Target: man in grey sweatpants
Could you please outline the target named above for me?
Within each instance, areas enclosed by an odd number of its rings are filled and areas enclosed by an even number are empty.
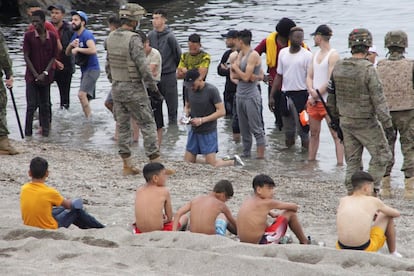
[[[257,153],[256,158],[259,159],[263,159],[265,150],[265,136],[262,114],[262,101],[260,93],[257,86],[257,81],[263,80],[264,75],[261,66],[261,59],[258,53],[252,49],[250,45],[252,37],[252,33],[248,30],[239,31],[238,37],[240,49],[237,59],[231,66],[231,75],[232,79],[238,79],[236,103],[238,118],[239,116],[239,125],[242,138],[243,150],[243,157],[250,157],[252,144],[252,133],[256,140]]]

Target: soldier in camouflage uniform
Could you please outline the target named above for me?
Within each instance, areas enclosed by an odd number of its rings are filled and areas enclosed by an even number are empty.
[[[157,144],[156,127],[147,92],[144,86],[144,82],[148,84],[148,89],[154,93],[159,93],[159,92],[146,63],[146,58],[141,38],[134,31],[145,12],[144,8],[137,4],[129,3],[120,8],[119,14],[121,22],[121,27],[109,34],[106,43],[108,64],[107,69],[112,82],[112,93],[114,104],[114,113],[116,114],[119,127],[119,136],[118,141],[119,149],[119,153],[124,162],[123,175],[139,174],[140,170],[132,165],[131,152],[129,147],[130,139],[130,121],[131,115],[139,124],[143,135],[145,152],[151,161],[159,160],[160,154]]]
[[[10,88],[13,86],[13,80],[12,63],[9,57],[7,48],[3,34],[0,31],[0,154],[5,155],[14,155],[18,153],[10,143],[8,137],[9,132],[7,128],[6,108],[7,104],[7,96],[5,87],[3,83],[3,71],[6,77],[5,83],[7,87]]]
[[[399,30],[388,32],[385,36],[385,47],[389,49],[388,59],[382,60],[378,63],[377,70],[382,83],[384,92],[389,108],[395,133],[398,131],[400,135],[401,148],[404,159],[402,170],[405,176],[405,188],[404,199],[414,199],[414,88],[414,61],[404,58],[405,49],[408,45],[407,33]],[[394,151],[396,139],[388,141],[393,155],[393,160],[387,168],[383,180],[383,187],[382,196],[389,197],[391,196],[390,176],[392,168],[394,164]]]
[[[386,139],[391,140],[395,135],[392,125],[391,118],[377,73],[372,64],[366,58],[370,46],[372,46],[372,37],[370,32],[366,29],[354,29],[349,36],[349,46],[351,49],[352,57],[343,59],[337,62],[328,85],[328,107],[336,116],[340,121],[340,126],[343,130],[344,138],[345,159],[347,164],[345,184],[349,192],[352,190],[351,177],[355,172],[361,169],[363,148],[366,148],[371,156],[368,172],[374,177],[374,195],[378,195],[381,185],[381,180],[385,172],[386,167],[391,161],[392,156]]]

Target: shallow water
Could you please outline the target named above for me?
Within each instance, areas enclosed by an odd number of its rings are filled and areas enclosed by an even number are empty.
[[[150,12],[155,8],[163,7],[169,11],[169,24],[172,28],[184,51],[188,50],[186,43],[189,34],[196,32],[201,35],[203,48],[211,54],[212,60],[207,81],[217,86],[221,92],[224,86],[224,78],[217,75],[216,68],[226,46],[220,35],[230,29],[250,29],[253,33],[253,48],[270,32],[274,30],[275,25],[281,17],[290,17],[305,30],[305,42],[313,47],[312,38],[308,35],[320,24],[329,24],[335,33],[331,40],[332,46],[337,49],[342,57],[350,56],[347,47],[347,36],[353,27],[366,27],[371,31],[381,59],[385,57],[386,52],[383,48],[383,37],[388,30],[401,29],[407,32],[409,38],[414,37],[414,30],[408,27],[414,26],[414,4],[408,0],[395,2],[370,0],[360,1],[356,0],[338,1],[329,0],[275,1],[233,1],[217,0],[213,1],[148,1],[141,3]],[[97,99],[91,102],[94,117],[89,121],[85,121],[77,96],[79,86],[80,70],[75,73],[72,83],[71,106],[68,111],[59,109],[59,94],[56,84],[52,85],[53,122],[50,137],[46,139],[35,135],[31,139],[36,141],[53,143],[68,147],[102,150],[113,154],[117,161],[117,145],[112,139],[114,132],[114,123],[111,113],[105,109],[103,104],[110,87],[103,70],[105,57],[103,42],[107,34],[106,19],[112,10],[90,8],[86,11],[91,19],[87,27],[95,33],[102,73],[98,81],[97,92]],[[273,166],[275,173],[306,178],[331,179],[343,180],[345,167],[337,167],[333,142],[325,123],[322,124],[321,142],[316,162],[310,163],[306,161],[308,155],[301,152],[299,143],[295,149],[288,150],[284,148],[284,134],[274,128],[274,119],[267,107],[267,96],[264,92],[263,101],[264,111],[263,113],[268,144],[265,161],[247,160],[247,169],[260,171],[261,166]],[[9,21],[0,23],[7,40],[14,66],[15,84],[13,89],[22,124],[25,116],[25,87],[24,76],[25,66],[21,50],[23,36],[27,23],[16,17]],[[164,128],[162,154],[166,159],[181,160],[184,152],[186,140],[186,129],[182,126]],[[220,119],[218,124],[219,134],[219,156],[230,155],[241,152],[241,145],[231,141],[231,122],[227,119]],[[10,100],[8,107],[8,121],[12,139],[20,139],[14,111]],[[393,185],[402,185],[403,175],[400,171],[402,159],[398,144],[397,160],[393,173]],[[143,156],[142,136],[139,143],[132,146],[135,154]],[[146,31],[151,30],[150,15],[141,22],[141,29]],[[407,57],[412,56],[412,44],[407,50]],[[364,163],[368,165],[369,155],[364,153]],[[266,85],[262,83],[262,91],[267,91]],[[179,93],[183,82],[179,81]],[[265,70],[265,60],[263,56],[263,67]],[[179,114],[183,111],[180,105]]]

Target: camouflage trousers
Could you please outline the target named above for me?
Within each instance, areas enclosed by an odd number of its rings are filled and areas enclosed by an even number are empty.
[[[114,110],[119,128],[119,135],[118,139],[119,153],[123,159],[131,156],[131,151],[129,145],[131,141],[131,117],[139,124],[143,138],[143,142],[146,156],[150,158],[150,160],[154,159],[160,156],[159,150],[157,144],[156,126],[155,122],[148,98],[146,95],[146,100],[141,101],[135,100],[127,102],[121,102],[114,100]]]
[[[393,127],[395,131],[399,133],[400,137],[401,150],[404,158],[402,169],[406,178],[410,178],[414,176],[414,108],[413,110],[399,111],[394,111],[390,112],[392,117]],[[392,162],[387,166],[385,174],[387,176],[391,174],[392,168],[395,162],[395,145],[396,139],[388,142],[392,153]]]
[[[6,108],[7,106],[7,95],[6,90],[2,82],[0,82],[0,137],[3,136],[7,136],[9,133],[7,126]]]
[[[340,125],[343,131],[344,137],[344,141],[345,159],[347,164],[346,173],[345,184],[348,191],[352,190],[351,176],[362,168],[362,158],[363,150],[365,147],[371,156],[368,171],[374,178],[374,188],[380,189],[381,185],[381,180],[384,175],[386,168],[390,163],[392,159],[392,155],[386,138],[383,130],[376,118],[360,119],[341,117],[340,121]]]

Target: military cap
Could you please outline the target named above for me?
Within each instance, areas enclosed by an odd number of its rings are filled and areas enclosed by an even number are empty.
[[[130,20],[139,21],[142,17],[142,16],[146,14],[146,13],[145,9],[141,6],[135,3],[128,3],[126,4],[121,6],[119,11],[119,15],[120,19],[125,18],[129,19]]]

